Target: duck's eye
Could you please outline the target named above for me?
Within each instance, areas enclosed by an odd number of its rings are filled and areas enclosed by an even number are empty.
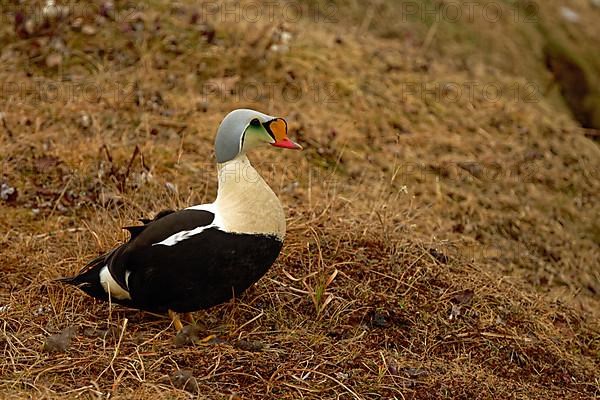
[[[256,118],[251,120],[250,125],[254,127],[257,127],[261,125],[259,120]]]

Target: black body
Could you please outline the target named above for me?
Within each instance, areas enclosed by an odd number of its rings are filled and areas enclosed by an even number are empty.
[[[282,241],[272,235],[228,233],[212,227],[170,246],[156,244],[176,233],[210,225],[215,217],[210,211],[196,210],[183,210],[178,212],[162,212],[153,220],[142,226],[127,228],[132,236],[128,242],[93,260],[75,277],[61,280],[77,286],[91,296],[108,301],[108,295],[100,283],[99,275],[102,268],[107,265],[113,278],[130,294],[131,299],[122,300],[111,298],[113,302],[148,311],[163,312],[169,310],[180,312],[189,312],[214,306],[239,295],[264,275],[276,259],[282,247]],[[126,272],[129,276],[126,283]]]

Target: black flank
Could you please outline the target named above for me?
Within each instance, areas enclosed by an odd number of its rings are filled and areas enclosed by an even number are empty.
[[[123,288],[127,288],[132,299],[113,302],[144,310],[162,312],[169,309],[179,312],[188,312],[210,307],[224,302],[242,293],[265,274],[278,256],[282,247],[282,241],[270,235],[226,233],[216,228],[210,228],[170,246],[156,244],[176,233],[210,225],[215,218],[211,212],[201,210],[184,210],[177,212],[159,213],[155,219],[142,226],[125,228],[132,233],[128,242],[93,260],[76,277],[61,279],[62,282],[75,285],[91,296],[103,300],[109,300],[99,280],[99,271],[107,264],[112,276]],[[128,271],[130,274],[127,283],[125,278]]]

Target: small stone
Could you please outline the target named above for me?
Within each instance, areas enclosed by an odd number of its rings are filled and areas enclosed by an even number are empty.
[[[458,166],[468,172],[473,176],[480,179],[483,174],[483,169],[479,163],[473,162],[460,162],[459,161]]]
[[[29,35],[33,35],[35,33],[36,29],[36,25],[33,19],[28,19],[25,21],[24,28],[25,32]]]
[[[115,13],[114,1],[106,1],[102,3],[100,11],[100,14],[104,17],[114,20],[116,16]]]
[[[290,193],[294,193],[298,189],[300,185],[298,181],[294,181],[283,188],[283,192]]]
[[[86,328],[83,333],[85,336],[93,338],[99,338],[105,340],[109,342],[116,342],[119,337],[119,330],[116,326],[112,326],[107,329]]]
[[[74,19],[71,25],[71,28],[75,31],[81,31],[83,24],[83,18],[79,17],[78,17]]]
[[[200,329],[194,325],[185,325],[177,334],[174,339],[175,346],[181,347],[185,346],[192,345],[199,340]]]
[[[178,370],[173,374],[171,375],[170,380],[174,387],[187,391],[194,394],[197,394],[199,390],[197,381],[193,374],[191,370]]]
[[[59,11],[55,4],[56,3],[52,0],[47,0],[46,4],[43,8],[42,11],[42,15],[47,19],[51,21],[57,18],[59,14]]]
[[[7,202],[13,202],[17,199],[18,195],[18,193],[17,189],[11,186],[7,183],[4,183],[0,184],[0,199],[1,199]]]
[[[61,162],[59,158],[54,156],[49,155],[45,155],[35,159],[34,164],[37,171],[42,172],[47,172],[54,169]]]
[[[452,306],[449,317],[449,320],[456,320],[461,314],[462,308],[461,306],[456,304],[452,304]]]
[[[86,24],[82,26],[81,32],[86,35],[91,36],[96,34],[96,29],[94,26]]]
[[[341,372],[336,372],[335,375],[338,380],[347,380],[350,376],[350,374]]]
[[[58,17],[62,19],[68,17],[71,11],[69,7],[67,6],[59,6],[57,7],[58,13]]]
[[[173,194],[177,194],[178,193],[178,189],[176,185],[170,182],[166,182],[165,184],[166,190]]]
[[[63,58],[61,54],[55,53],[50,53],[46,58],[45,62],[47,67],[50,68],[54,68],[58,67],[62,64],[63,60]]]
[[[201,35],[205,40],[208,44],[212,44],[214,40],[216,35],[216,31],[214,26],[210,24],[206,23],[205,23],[198,25],[198,30],[200,31]]]
[[[471,289],[467,289],[455,294],[452,300],[455,304],[466,305],[470,304],[471,303],[474,296],[474,291]]]
[[[434,257],[439,263],[443,264],[447,264],[449,260],[447,255],[434,248],[430,248],[429,251],[430,255]]]
[[[261,342],[257,341],[238,340],[234,344],[235,347],[242,350],[253,352],[259,352],[261,351],[265,348],[265,344]]]
[[[208,110],[208,103],[206,100],[196,101],[196,111],[200,111],[204,113],[206,113]]]
[[[68,50],[66,42],[61,38],[59,37],[53,37],[53,38],[49,40],[45,38],[44,39],[39,41],[40,47],[44,47],[46,46],[50,49],[54,51],[54,53],[61,54],[65,54]]]
[[[43,350],[47,352],[64,352],[71,346],[72,339],[75,335],[77,331],[77,327],[68,327],[59,333],[48,336],[45,341],[43,346]]]
[[[392,375],[397,375],[398,373],[398,365],[395,359],[394,359],[390,357],[386,357],[386,361],[388,372]]]
[[[418,368],[404,368],[403,371],[408,377],[413,378],[417,378],[419,377],[428,375],[428,373],[426,370]]]
[[[96,337],[96,334],[97,330],[93,328],[86,328],[83,332],[84,335],[90,337]]]
[[[112,203],[113,204],[121,204],[123,200],[123,197],[115,192],[109,191],[104,191],[102,192],[101,192],[99,197],[100,203],[104,206],[105,206]]]
[[[569,22],[574,23],[576,23],[580,21],[580,16],[577,12],[570,8],[565,6],[560,6],[560,11],[562,18]]]
[[[371,316],[371,324],[373,327],[380,328],[385,328],[389,327],[389,324],[387,320],[385,315],[381,313],[376,311]]]
[[[79,119],[79,126],[84,129],[86,129],[86,130],[90,128],[92,124],[92,119],[89,114],[85,113],[82,113]]]

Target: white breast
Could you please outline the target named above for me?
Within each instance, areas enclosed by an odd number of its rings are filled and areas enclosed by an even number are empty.
[[[227,232],[274,235],[281,239],[285,237],[286,225],[285,216],[280,202],[276,195],[252,166],[246,156],[242,155],[235,159],[219,165],[219,186],[217,200],[213,203],[215,215],[219,217],[219,225]]]
[[[245,156],[240,156],[234,160],[219,165],[219,186],[217,198],[214,203],[193,206],[186,209],[207,211],[215,215],[212,223],[206,226],[200,226],[196,228],[177,232],[152,245],[173,246],[180,242],[200,234],[209,228],[216,228],[224,232],[271,235],[283,240],[286,229],[285,217],[281,204],[275,194],[249,162]]]

